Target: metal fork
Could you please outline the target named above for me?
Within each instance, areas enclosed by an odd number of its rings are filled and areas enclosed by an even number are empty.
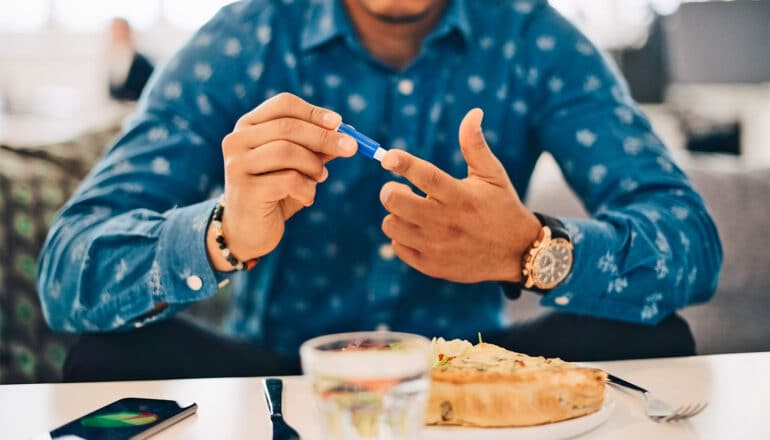
[[[646,409],[648,417],[657,422],[675,422],[693,417],[701,412],[708,406],[708,402],[687,404],[674,409],[664,401],[658,398],[646,389],[613,375],[608,373],[608,382],[613,385],[620,386],[642,393],[646,401],[647,408]]]

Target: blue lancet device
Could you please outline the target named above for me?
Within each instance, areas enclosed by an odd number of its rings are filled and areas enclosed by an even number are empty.
[[[374,160],[381,161],[387,150],[381,147],[379,143],[365,135],[359,132],[352,126],[348,124],[342,123],[337,130],[339,132],[353,137],[358,142],[358,152]]]

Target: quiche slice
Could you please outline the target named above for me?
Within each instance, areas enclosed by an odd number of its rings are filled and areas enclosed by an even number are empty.
[[[431,372],[431,384],[425,422],[430,425],[454,425],[484,427],[509,427],[538,425],[561,421],[586,415],[598,411],[603,403],[607,378],[605,371],[569,363],[557,358],[532,357],[506,350],[498,346],[486,343],[474,345],[462,340],[446,341],[441,338],[433,340],[434,367]]]

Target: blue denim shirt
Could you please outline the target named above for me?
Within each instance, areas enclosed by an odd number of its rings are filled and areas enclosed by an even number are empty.
[[[340,1],[283,1],[253,0],[228,5],[196,34],[152,79],[131,122],[55,221],[41,258],[39,288],[45,317],[54,329],[77,332],[124,329],[169,316],[193,302],[213,296],[226,275],[214,271],[205,250],[205,235],[215,196],[223,190],[222,140],[241,115],[283,90],[343,114],[345,121],[391,148],[404,148],[460,178],[467,173],[456,135],[461,119],[472,106],[485,109],[485,138],[505,166],[520,194],[525,194],[535,162],[544,151],[553,155],[571,186],[591,214],[592,219],[565,219],[575,246],[575,265],[568,280],[540,301],[563,312],[653,324],[682,306],[708,300],[715,290],[722,258],[719,237],[702,201],[633,102],[621,80],[599,51],[544,1],[450,1],[442,20],[424,41],[418,59],[399,72],[376,60],[362,47]],[[234,276],[234,301],[230,322],[231,333],[294,356],[300,343],[313,335],[388,325],[391,329],[450,337],[464,337],[507,327],[500,286],[493,282],[465,285],[427,277],[394,258],[379,227],[385,212],[377,198],[382,185],[395,177],[361,155],[329,164],[330,179],[319,187],[315,204],[289,220],[281,245],[249,273]],[[143,316],[161,302],[169,308],[153,317]]]

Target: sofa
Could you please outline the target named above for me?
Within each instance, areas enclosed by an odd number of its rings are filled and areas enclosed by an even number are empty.
[[[689,323],[696,341],[696,350],[700,354],[764,351],[770,351],[770,239],[767,235],[770,231],[770,167],[750,164],[736,156],[704,154],[700,155],[674,150],[675,160],[687,173],[695,187],[703,197],[717,225],[723,246],[724,260],[717,292],[710,302],[685,308],[681,313]],[[552,158],[546,155],[538,163],[526,201],[532,209],[567,217],[585,217],[586,213],[579,201],[567,185]],[[518,302],[508,305],[515,319],[524,319],[541,312],[533,295]]]
[[[119,131],[119,125],[111,128],[85,133],[70,141],[33,149],[22,149],[0,144],[0,383],[32,383],[55,382],[61,380],[61,369],[68,350],[74,340],[74,336],[52,332],[45,323],[36,290],[37,259],[52,219]],[[194,305],[186,313],[195,315],[197,319],[215,330],[223,327],[229,303],[229,291],[225,290],[211,299]]]
[[[73,338],[68,335],[55,335],[46,327],[36,293],[36,275],[37,257],[52,218],[99,155],[101,149],[115,133],[100,132],[82,136],[77,141],[53,146],[44,150],[18,150],[0,145],[0,383],[19,383],[57,380],[69,345]]]
[[[0,146],[0,383],[57,382],[60,378],[61,367],[73,336],[52,333],[44,323],[35,288],[36,260],[52,218],[118,131],[117,127],[85,134],[72,141],[31,150]],[[679,160],[705,198],[715,218],[722,237],[725,261],[717,294],[711,302],[686,309],[683,314],[692,326],[699,354],[770,350],[770,249],[766,235],[770,230],[770,168],[748,169],[736,159],[727,157],[698,159],[684,154]],[[535,172],[526,202],[531,208],[556,215],[579,216],[586,214],[566,184],[552,159],[544,155]],[[222,328],[229,306],[229,292],[225,291],[204,302],[192,306],[188,311],[214,329]],[[535,295],[525,294],[521,299],[508,303],[509,312],[514,319],[528,319],[543,312]]]

